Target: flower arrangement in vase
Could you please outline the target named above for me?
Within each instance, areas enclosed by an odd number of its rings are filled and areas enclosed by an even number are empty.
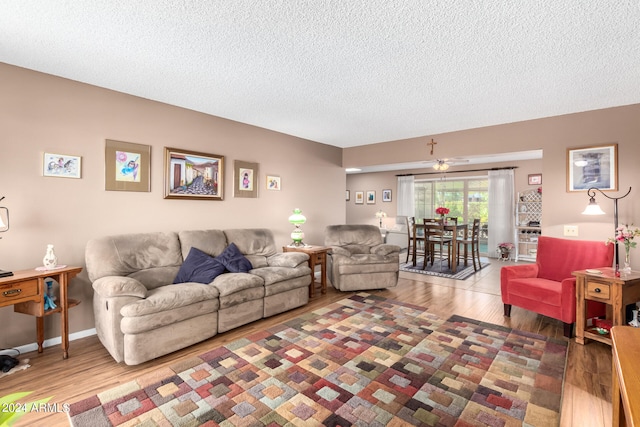
[[[504,242],[499,244],[498,245],[497,250],[501,255],[501,260],[506,261],[509,259],[511,250],[515,248],[514,244],[510,242]]]
[[[634,240],[635,236],[640,236],[640,230],[637,228],[632,228],[626,224],[617,228],[615,237],[607,239],[606,244],[615,243],[623,243],[625,248],[625,257],[624,266],[621,271],[626,274],[629,274],[631,271],[630,260],[630,249],[634,248],[638,245]]]
[[[450,211],[450,209],[445,207],[441,207],[443,206],[436,208],[435,213],[441,216],[441,217],[444,222],[444,218]]]

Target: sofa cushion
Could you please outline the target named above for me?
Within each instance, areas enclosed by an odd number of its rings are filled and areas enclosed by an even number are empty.
[[[310,269],[306,263],[298,268],[278,267],[265,267],[251,270],[250,273],[261,277],[264,281],[265,286],[299,277],[310,277]]]
[[[578,270],[583,270],[589,268],[611,267],[613,262],[613,247],[601,241],[596,241],[576,240],[557,238],[545,236],[540,236],[538,240],[537,255],[536,262],[539,268],[538,277],[550,280],[561,281],[566,278],[572,277],[572,272]]]
[[[275,241],[272,230],[264,229],[256,228],[258,229],[232,229],[224,230],[224,234],[226,235],[227,241],[235,243],[242,254],[249,255],[260,255],[268,257],[277,253],[277,249],[275,245]]]
[[[225,273],[225,266],[217,259],[192,246],[187,257],[181,266],[173,282],[175,284],[180,283],[193,282],[207,284],[212,282],[219,274]]]
[[[127,305],[123,307],[120,312],[123,317],[136,317],[171,310],[180,307],[184,307],[202,301],[213,299],[217,299],[219,295],[218,289],[210,285],[194,283],[182,283],[176,285],[160,287],[149,291],[146,298]]]
[[[254,288],[264,288],[264,280],[260,277],[256,275],[247,273],[226,273],[219,276],[213,281],[212,285],[218,289],[220,297],[227,296],[234,293]]]
[[[250,261],[242,254],[238,248],[234,243],[230,243],[224,251],[217,257],[215,259],[225,267],[229,271],[233,273],[246,273],[252,269],[252,265]]]
[[[184,231],[179,231],[178,234],[183,258],[186,259],[192,247],[196,247],[207,254],[216,257],[222,253],[227,246],[227,240],[225,234],[220,230],[188,230]]]

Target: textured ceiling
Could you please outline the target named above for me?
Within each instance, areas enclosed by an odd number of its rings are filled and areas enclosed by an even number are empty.
[[[640,103],[640,2],[636,0],[528,0],[524,1],[368,0],[218,0],[214,1],[120,0],[64,1],[54,0],[4,0],[0,2],[0,61],[341,147],[347,147],[623,105]]]

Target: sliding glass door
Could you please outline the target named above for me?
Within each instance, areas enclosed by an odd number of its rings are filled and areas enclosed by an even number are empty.
[[[480,248],[481,253],[487,254],[488,208],[488,177],[470,177],[462,179],[450,179],[416,180],[414,190],[416,221],[420,221],[424,218],[433,218],[437,216],[435,212],[436,208],[441,206],[451,209],[447,217],[457,217],[459,223],[471,224],[474,218],[481,219]]]

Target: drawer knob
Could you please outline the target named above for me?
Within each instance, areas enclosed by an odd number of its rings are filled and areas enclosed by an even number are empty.
[[[597,293],[601,293],[601,289],[600,288],[596,288],[593,290]]]
[[[16,296],[20,294],[22,290],[20,289],[10,289],[12,290],[5,291],[3,292],[3,296],[7,297],[11,297]]]

